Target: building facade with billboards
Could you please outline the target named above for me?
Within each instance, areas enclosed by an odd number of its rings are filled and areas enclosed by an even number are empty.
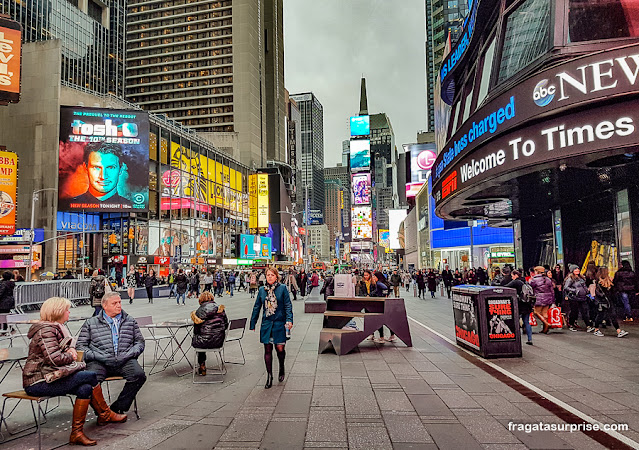
[[[636,268],[639,240],[639,168],[636,100],[638,91],[636,74],[639,58],[638,10],[625,1],[596,2],[532,0],[510,1],[489,0],[473,3],[459,42],[444,61],[439,74],[442,100],[451,106],[451,120],[443,126],[445,144],[433,167],[433,198],[436,216],[450,220],[485,220],[489,223],[513,224],[516,264],[525,268],[540,264],[576,264],[584,267],[589,260],[615,271],[621,260],[629,260]]]

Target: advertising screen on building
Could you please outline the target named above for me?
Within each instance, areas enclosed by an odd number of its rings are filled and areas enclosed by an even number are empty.
[[[16,220],[16,200],[17,180],[18,158],[16,153],[4,151],[0,151],[0,235],[14,235],[16,228],[15,224]]]
[[[239,257],[242,259],[270,259],[272,252],[272,242],[271,238],[257,235],[249,235],[241,234],[240,239]]]
[[[2,245],[0,248],[0,269],[6,269],[23,268],[29,266],[29,257],[30,245]],[[42,267],[42,245],[34,245],[33,248],[32,262],[32,267],[38,269]]]
[[[399,238],[399,234],[400,228],[402,221],[406,218],[407,214],[407,210],[403,209],[392,209],[388,211],[389,216],[390,248],[396,250],[402,248]]]
[[[125,211],[142,212],[148,210],[149,162],[149,123],[148,114],[141,111],[75,107],[61,107],[60,117],[59,166],[59,196],[58,209],[62,211],[111,212],[121,212]]]
[[[351,136],[366,136],[370,134],[370,116],[366,115],[362,116],[356,116],[350,117],[350,132]]]
[[[22,26],[17,22],[4,17],[0,17],[0,100],[13,103],[17,103],[19,100],[21,84],[21,67],[22,33]]]
[[[269,185],[268,174],[257,174],[257,225],[260,233],[268,231],[269,221]]]
[[[372,239],[372,208],[368,206],[363,207],[356,207],[352,208],[352,239]]]
[[[370,140],[351,140],[350,143],[350,162],[352,171],[357,171],[368,170],[370,166]]]
[[[385,253],[392,253],[392,249],[390,249],[390,231],[388,230],[380,229],[379,231],[378,229],[379,237],[378,241],[380,246],[384,247],[385,251]]]
[[[424,143],[422,144],[412,144],[404,145],[404,149],[407,154],[406,194],[407,198],[413,198],[427,180],[433,165],[437,156],[435,143]]]
[[[371,204],[371,173],[361,173],[359,174],[353,174],[352,179],[353,203],[356,205]]]

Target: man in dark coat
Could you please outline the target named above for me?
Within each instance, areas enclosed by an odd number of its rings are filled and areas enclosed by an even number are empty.
[[[174,280],[176,285],[176,290],[177,294],[176,298],[178,306],[180,303],[179,301],[182,297],[182,305],[185,305],[185,297],[188,287],[188,278],[184,273],[183,269],[179,269],[178,274],[176,275]]]
[[[451,298],[451,294],[453,279],[453,274],[448,265],[446,265],[445,268],[446,269],[442,271],[442,279],[449,299]]]
[[[630,298],[634,296],[638,289],[638,281],[636,275],[632,269],[629,261],[623,259],[621,266],[615,274],[613,281],[613,285],[619,299],[619,303],[623,305],[625,318],[623,319],[626,321],[633,321],[632,311],[630,304]]]
[[[87,364],[87,370],[95,372],[98,380],[101,384],[109,376],[123,376],[126,382],[118,398],[111,406],[111,410],[118,414],[122,414],[129,410],[138,392],[146,381],[146,374],[136,359],[143,353],[145,346],[145,341],[136,321],[122,310],[120,294],[112,292],[105,294],[102,299],[102,310],[100,314],[87,320],[82,327],[77,343],[77,350],[84,351],[84,360]]]

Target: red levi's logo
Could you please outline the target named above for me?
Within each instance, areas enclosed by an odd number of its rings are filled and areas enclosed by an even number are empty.
[[[456,170],[443,180],[442,185],[442,198],[446,198],[446,197],[454,192],[457,188],[457,172]]]

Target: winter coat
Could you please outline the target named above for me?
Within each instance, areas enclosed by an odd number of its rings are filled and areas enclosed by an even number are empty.
[[[418,286],[419,289],[424,289],[425,287],[425,282],[424,275],[420,273],[416,277],[416,282]]]
[[[389,293],[389,288],[385,283],[381,281],[377,281],[376,285],[375,286],[371,285],[372,288],[373,286],[373,292],[371,293],[371,297],[388,297]]]
[[[375,287],[371,279],[370,282],[370,286],[367,288],[365,281],[363,280],[364,279],[360,280],[357,286],[358,287],[357,291],[356,296],[366,297],[371,296],[375,289]]]
[[[508,274],[504,275],[500,282],[500,286],[505,286],[510,283],[513,279],[512,280],[512,276],[509,272]]]
[[[200,282],[200,278],[198,273],[196,272],[194,273],[192,273],[190,278],[189,283],[192,286],[198,286]]]
[[[452,271],[448,270],[444,270],[443,272],[442,270],[442,279],[443,281],[445,286],[452,286],[453,275]]]
[[[606,288],[597,281],[595,289],[595,303],[599,310],[611,308],[614,304],[613,287]]]
[[[507,287],[516,289],[518,298],[518,305],[519,315],[524,316],[524,320],[528,320],[527,316],[532,312],[532,307],[531,303],[522,301],[523,286],[525,283],[522,278],[512,279],[512,281],[504,287]]]
[[[41,321],[31,326],[27,335],[30,340],[27,360],[24,366],[23,373],[23,387],[25,388],[32,385],[37,382],[43,380],[46,374],[54,372],[60,366],[71,364],[74,360],[71,354],[62,351],[60,345],[64,337],[60,324],[53,322]]]
[[[299,289],[295,275],[291,274],[289,274],[286,279],[286,285],[290,292],[297,292]]]
[[[101,305],[102,296],[97,298],[94,294],[96,291],[98,285],[100,284],[104,285],[106,281],[106,277],[103,275],[98,275],[92,278],[90,285],[89,292],[90,297],[92,300],[92,306],[96,307]],[[104,291],[105,295],[108,291],[105,286]]]
[[[0,282],[0,310],[12,310],[15,306],[15,301],[13,293],[15,286],[15,282],[12,280],[4,280]]]
[[[554,287],[554,283],[552,279],[543,274],[539,274],[534,276],[530,279],[529,283],[533,289],[534,294],[536,298],[535,306],[550,306],[555,302]]]
[[[311,284],[314,288],[315,287],[319,286],[319,277],[316,273],[311,276]]]
[[[325,301],[327,297],[334,296],[334,277],[332,276],[328,276],[324,281],[324,283],[322,289],[320,290],[320,294],[324,294]]]
[[[187,276],[183,273],[179,273],[175,278],[175,282],[177,289],[177,293],[179,294],[185,294],[188,288],[188,280]]]
[[[105,366],[114,367],[119,367],[131,359],[135,359],[144,351],[145,341],[137,323],[133,317],[123,311],[119,329],[118,354],[116,355],[114,351],[111,328],[102,313],[86,320],[82,327],[77,343],[76,349],[84,351],[84,362],[95,361]]]
[[[401,278],[399,274],[392,274],[390,278],[390,285],[393,286],[399,286],[401,282]]]
[[[572,275],[567,277],[566,278],[564,284],[564,295],[570,300],[579,301],[583,302],[588,300],[589,291],[584,278],[579,275],[575,280]]]
[[[145,287],[152,287],[157,284],[157,278],[154,276],[156,275],[150,276],[151,275],[146,275],[144,279],[144,283]]]
[[[635,273],[630,269],[626,269],[622,266],[615,274],[613,281],[613,284],[616,292],[623,293],[633,293],[637,291],[637,278]]]
[[[307,286],[307,278],[306,273],[302,273],[298,274],[298,285],[303,296],[305,295]]]
[[[192,339],[192,346],[195,348],[221,348],[225,339],[225,331],[228,327],[229,322],[223,305],[218,305],[213,301],[208,301],[201,304],[199,308],[191,313],[191,318],[194,323],[194,335]]]
[[[262,318],[260,332],[260,342],[264,344],[271,343],[271,337],[274,344],[282,344],[286,342],[286,331],[285,326],[286,322],[293,322],[293,313],[292,304],[287,287],[281,284],[275,288],[275,294],[277,301],[277,307],[274,314],[267,316],[265,315],[266,307],[267,292],[265,287],[260,287],[253,309],[250,324],[250,330],[254,330],[261,311],[262,311]]]
[[[433,272],[429,272],[427,275],[427,280],[428,290],[432,292],[436,291],[437,283],[437,275]]]

